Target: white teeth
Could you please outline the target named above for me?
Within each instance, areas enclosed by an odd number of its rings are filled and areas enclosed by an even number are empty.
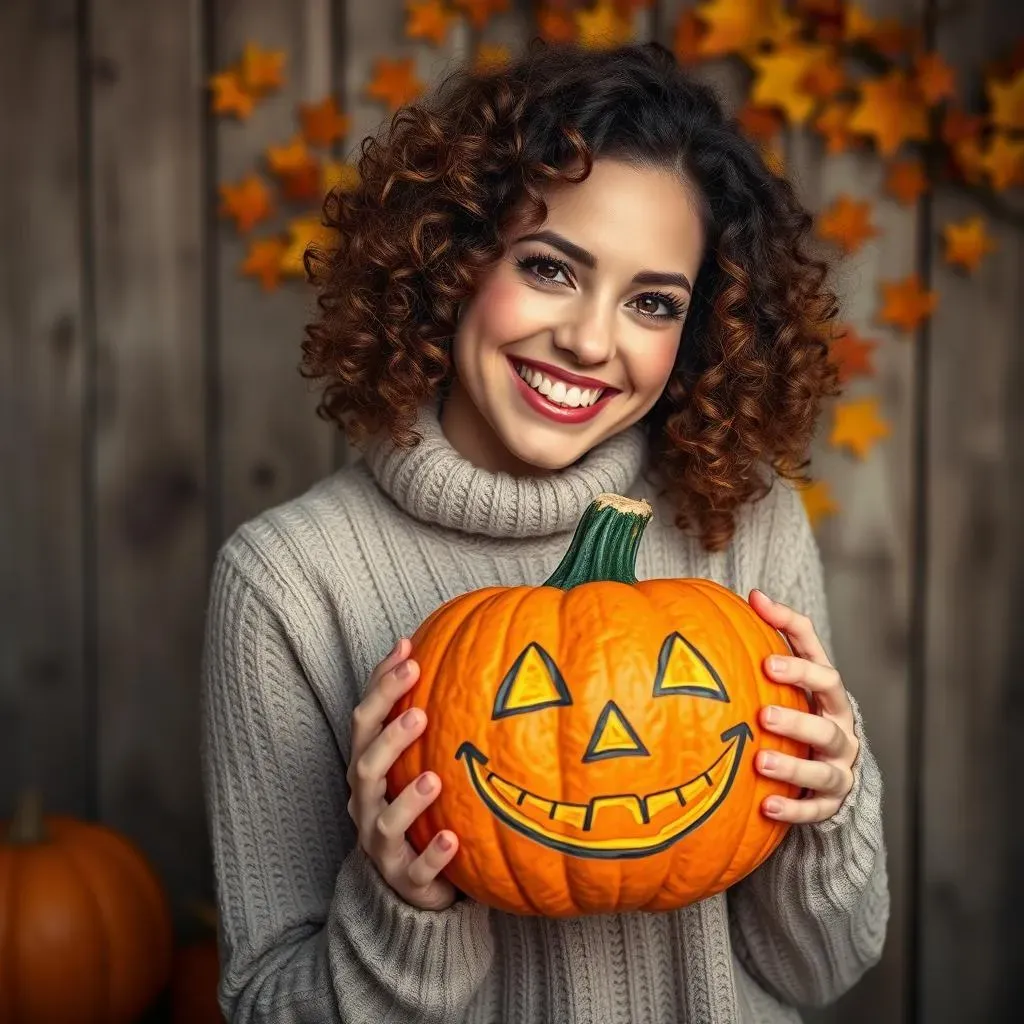
[[[577,386],[567,386],[563,381],[553,381],[536,370],[520,365],[517,369],[520,376],[533,388],[553,402],[570,408],[587,407],[594,404],[600,397],[603,392],[602,388],[582,389]]]

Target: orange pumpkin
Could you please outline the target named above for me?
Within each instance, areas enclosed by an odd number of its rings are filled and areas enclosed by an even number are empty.
[[[36,798],[25,796],[0,846],[0,1024],[130,1024],[156,1000],[168,982],[172,958],[173,928],[167,897],[147,860],[130,841],[107,827],[66,817],[42,816]]]
[[[779,844],[788,827],[765,817],[759,806],[769,794],[797,795],[794,786],[767,779],[752,766],[761,744],[806,757],[806,746],[761,733],[757,711],[769,702],[808,710],[803,691],[772,682],[762,670],[765,656],[790,649],[741,597],[707,579],[660,579],[637,582],[635,556],[652,511],[649,504],[605,493],[587,507],[560,567],[541,587],[489,587],[457,597],[430,614],[411,639],[421,678],[392,711],[392,718],[414,705],[426,709],[427,730],[398,760],[387,777],[391,798],[427,768],[442,778],[441,794],[411,828],[409,840],[419,850],[441,829],[453,829],[461,844],[446,873],[455,886],[479,901],[510,912],[555,917],[634,910],[663,910],[680,907],[723,890],[754,870]]]

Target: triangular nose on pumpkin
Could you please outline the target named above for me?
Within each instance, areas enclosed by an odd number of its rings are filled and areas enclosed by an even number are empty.
[[[648,751],[634,728],[614,701],[609,700],[601,711],[582,761],[587,762],[627,756],[650,756]]]

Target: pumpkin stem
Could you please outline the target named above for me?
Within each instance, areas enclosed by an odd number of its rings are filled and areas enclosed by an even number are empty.
[[[569,547],[560,564],[544,585],[567,590],[584,583],[610,581],[633,584],[637,582],[635,571],[636,557],[643,532],[654,512],[648,502],[610,493],[602,493],[597,496],[583,513]]]
[[[45,842],[48,837],[44,824],[41,798],[36,790],[28,790],[21,795],[16,806],[15,812],[7,833],[7,841],[14,845],[33,845]]]

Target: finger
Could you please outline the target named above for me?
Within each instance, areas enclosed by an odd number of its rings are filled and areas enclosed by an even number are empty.
[[[772,678],[785,684],[798,685],[815,694],[819,707],[827,713],[834,715],[852,714],[852,707],[838,671],[830,665],[822,665],[803,658],[783,655],[771,655],[765,659],[764,666],[766,673]]]
[[[774,601],[761,591],[752,590],[749,598],[750,604],[767,623],[786,634],[794,654],[819,664],[827,665],[831,664],[811,621],[808,617],[779,602]]]
[[[837,798],[816,796],[798,800],[783,797],[773,796],[766,799],[762,807],[763,812],[771,819],[796,824],[819,822],[827,820],[836,814],[842,804]]]
[[[357,824],[361,830],[372,827],[378,815],[386,793],[386,775],[399,756],[425,730],[426,716],[422,709],[411,708],[389,724],[367,747],[353,766],[354,780],[350,783],[358,813]]]
[[[404,787],[402,791],[380,812],[376,822],[375,832],[381,851],[387,850],[393,854],[400,853],[408,830],[417,817],[438,797],[441,788],[439,778],[434,772],[425,772]]]
[[[408,656],[409,642],[406,637],[399,637],[395,645],[389,653],[374,669],[371,674],[367,689],[368,690],[377,684],[382,676],[392,669]]]
[[[760,751],[755,761],[758,771],[767,777],[791,783],[797,787],[814,791],[817,795],[843,798],[852,786],[852,777],[850,773],[827,761],[799,758],[777,751]]]
[[[379,678],[368,690],[353,712],[352,721],[352,760],[356,760],[381,731],[384,723],[397,701],[412,688],[419,677],[419,664],[410,658],[401,660]]]
[[[834,719],[775,705],[762,708],[760,719],[764,728],[773,733],[809,745],[826,758],[843,759],[850,751],[851,739]]]
[[[410,864],[407,873],[411,884],[416,888],[423,888],[435,882],[441,872],[451,861],[458,849],[458,840],[453,832],[446,830],[438,833],[423,851]]]

